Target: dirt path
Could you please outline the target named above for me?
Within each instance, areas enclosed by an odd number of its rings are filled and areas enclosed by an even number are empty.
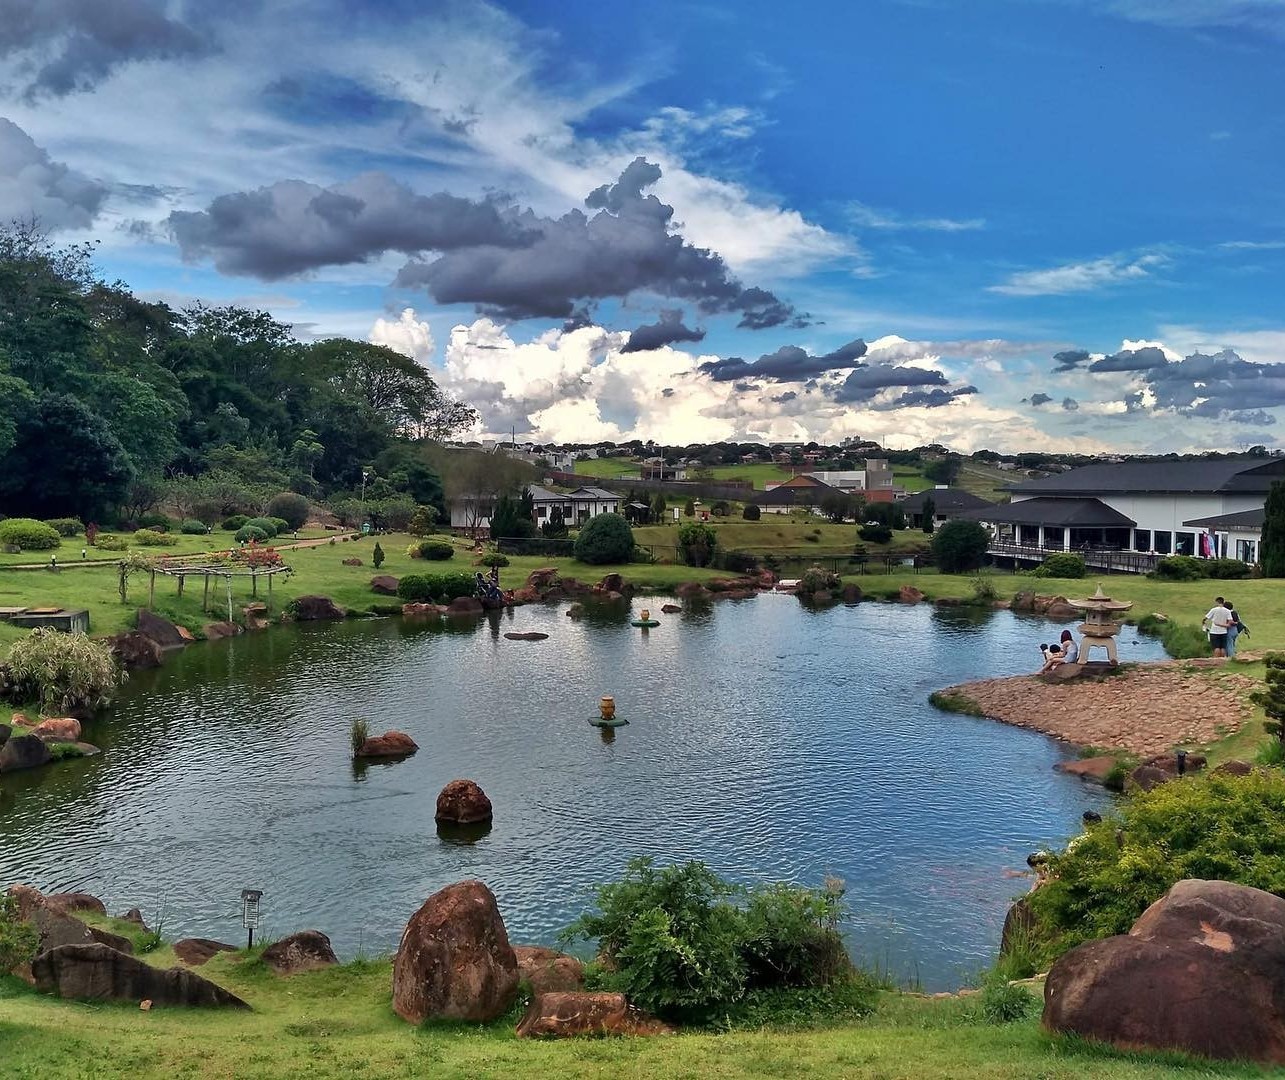
[[[1217,678],[1191,670],[1182,661],[1141,665],[1109,678],[1047,682],[1033,675],[978,681],[953,687],[948,690],[973,701],[988,718],[1047,734],[1079,745],[1126,750],[1144,757],[1167,752],[1179,746],[1200,747],[1237,731],[1253,714],[1246,695],[1258,682],[1245,675],[1230,674]]]

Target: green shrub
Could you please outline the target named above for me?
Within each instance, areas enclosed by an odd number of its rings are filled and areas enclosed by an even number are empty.
[[[743,519],[747,521],[759,521],[761,518],[761,508],[756,504],[750,503],[744,506],[742,514]]]
[[[889,525],[878,522],[869,522],[860,526],[858,534],[862,540],[870,543],[887,544],[893,539],[893,530]]]
[[[1211,652],[1208,636],[1200,626],[1178,623],[1149,614],[1138,621],[1137,631],[1159,637],[1167,653],[1175,659],[1187,659],[1208,656]]]
[[[972,580],[972,593],[966,601],[970,604],[981,606],[991,606],[998,598],[998,593],[994,584],[987,578],[979,575]]]
[[[294,531],[285,519],[270,516],[265,519],[273,525],[275,535],[280,536],[288,532]]]
[[[1223,579],[1228,580],[1249,578],[1252,572],[1252,568],[1249,564],[1237,559],[1220,558],[1202,560],[1205,576],[1214,579]]]
[[[100,533],[95,539],[95,546],[102,551],[115,552],[122,552],[128,550],[129,544],[127,538],[108,533]]]
[[[190,519],[185,519],[180,526],[180,533],[187,535],[205,535],[207,532],[207,527],[204,522],[194,518]]]
[[[965,715],[981,717],[985,716],[984,711],[976,701],[959,691],[955,690],[941,690],[932,692],[929,696],[929,704],[942,711]]]
[[[280,531],[294,531],[303,527],[309,518],[310,504],[306,496],[293,492],[280,492],[270,500],[267,507],[268,515],[281,520],[285,523],[286,529]]]
[[[9,518],[0,522],[0,546],[16,546],[24,550],[51,550],[61,546],[61,537],[57,529],[48,524],[34,519],[24,518]]]
[[[238,514],[223,519],[220,528],[227,531],[236,532],[245,526],[250,519],[246,515]]]
[[[711,527],[705,524],[693,521],[684,523],[679,527],[677,535],[678,548],[684,562],[689,566],[703,567],[711,565],[714,560],[717,547],[717,532]]]
[[[1114,814],[1088,827],[1087,832],[1049,861],[1052,880],[1029,896],[1033,911],[1056,935],[1054,953],[1088,940],[1126,932],[1146,908],[1182,878],[1226,880],[1285,895],[1285,774],[1265,769],[1242,777],[1215,774],[1161,785],[1148,792],[1135,792]]]
[[[435,507],[427,505],[420,505],[415,507],[406,529],[413,536],[425,536],[434,532],[438,515]]]
[[[156,512],[150,512],[141,515],[138,519],[138,527],[144,529],[150,529],[159,532],[167,532],[172,524],[167,515]]]
[[[753,987],[795,987],[825,985],[851,973],[852,965],[837,928],[843,916],[842,888],[837,881],[824,890],[810,890],[783,883],[761,886],[751,890],[743,914],[742,950],[748,966],[748,986]]]
[[[245,522],[245,526],[253,527],[262,531],[268,539],[277,536],[277,523],[274,519],[263,516],[251,518]]]
[[[17,898],[4,892],[0,897],[0,976],[5,975],[17,968],[28,963],[35,957],[41,937],[35,927],[21,920],[19,916]]]
[[[163,533],[149,528],[140,528],[132,534],[131,543],[136,546],[149,547],[158,547],[167,545],[170,541],[169,537]]]
[[[1086,565],[1083,555],[1077,553],[1064,552],[1048,555],[1041,566],[1032,572],[1033,576],[1077,579],[1085,577]]]
[[[490,567],[498,567],[502,568],[510,565],[510,561],[507,556],[501,553],[495,552],[484,555],[479,561],[479,565]]]
[[[402,600],[408,602],[448,602],[453,599],[475,595],[475,578],[467,573],[454,573],[405,575],[399,581],[397,593]]]
[[[418,556],[423,559],[431,561],[444,561],[453,558],[455,551],[454,546],[446,541],[422,541],[418,546]]]
[[[1176,581],[1194,581],[1205,577],[1203,565],[1204,560],[1185,555],[1172,555],[1160,559],[1155,568],[1149,576],[1163,580]]]
[[[635,546],[632,531],[624,517],[614,513],[605,513],[591,519],[580,529],[574,544],[574,557],[581,562],[598,565],[627,563],[631,560]]]
[[[250,524],[245,524],[235,534],[234,539],[239,543],[247,543],[251,542],[262,543],[270,538],[270,534],[258,526]]]
[[[353,719],[350,730],[350,745],[355,756],[358,753],[368,737],[369,732],[368,727],[368,722],[364,719]]]
[[[841,587],[841,580],[838,574],[818,566],[812,566],[803,572],[799,580],[797,592],[801,595],[810,597],[819,592],[823,591],[832,592]]]
[[[7,661],[8,675],[15,701],[36,700],[44,713],[63,715],[71,713],[88,714],[107,704],[118,682],[117,666],[108,646],[79,632],[67,633],[41,627],[15,643],[10,649]]]
[[[981,1009],[983,1019],[990,1024],[1004,1024],[1027,1018],[1039,1010],[1043,1006],[1025,986],[1011,984],[1003,974],[992,973],[982,982]]]
[[[990,535],[987,529],[978,522],[954,520],[945,523],[933,535],[931,550],[938,567],[942,573],[957,573],[975,571],[981,567],[986,557],[990,541]]]
[[[380,543],[376,540],[372,553],[372,563],[377,570],[381,567],[385,560],[385,554]]]
[[[60,518],[56,519],[49,519],[45,523],[56,530],[61,537],[68,538],[80,536],[85,530],[84,524],[77,518]]]

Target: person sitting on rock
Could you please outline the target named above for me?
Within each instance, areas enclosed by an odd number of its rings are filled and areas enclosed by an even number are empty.
[[[1046,647],[1042,647],[1045,657],[1045,661],[1039,672],[1041,674],[1048,672],[1055,666],[1062,662],[1062,651],[1060,645],[1053,644]]]
[[[1065,629],[1061,635],[1060,643],[1049,647],[1049,654],[1040,673],[1045,673],[1063,664],[1074,663],[1078,662],[1078,647],[1070,631]]]

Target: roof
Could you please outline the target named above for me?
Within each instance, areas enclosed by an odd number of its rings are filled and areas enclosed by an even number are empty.
[[[1285,478],[1285,459],[1241,458],[1142,461],[1127,461],[1089,465],[1060,474],[1022,482],[1008,489],[1017,494],[1042,494],[1064,496],[1138,493],[1155,494],[1249,492],[1268,491],[1273,481]]]
[[[756,493],[750,501],[757,505],[795,506],[816,504],[826,493],[835,492],[844,495],[848,494],[825,483],[819,483],[814,486],[787,486],[783,484],[765,492]]]
[[[1183,525],[1203,528],[1213,528],[1257,530],[1262,528],[1265,518],[1265,507],[1183,521]]]
[[[932,497],[936,513],[953,512],[984,508],[995,504],[963,489],[953,488],[937,488],[917,492],[900,501],[899,505],[908,513],[914,514],[922,512],[926,499]]]
[[[1095,498],[1063,498],[1043,497],[984,507],[963,512],[958,516],[963,519],[997,523],[1029,525],[1045,525],[1067,527],[1133,527],[1136,522]]]
[[[569,496],[555,492],[541,486],[532,484],[527,486],[527,490],[535,502],[565,502],[570,501]]]
[[[794,489],[804,488],[823,489],[831,486],[820,478],[806,473],[800,473],[777,485],[774,490],[781,488]]]
[[[571,492],[569,496],[572,499],[583,499],[590,498],[600,500],[618,500],[622,497],[616,493],[597,487],[586,486],[578,488]]]

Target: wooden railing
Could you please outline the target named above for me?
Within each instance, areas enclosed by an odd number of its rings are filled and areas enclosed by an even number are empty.
[[[1023,544],[998,540],[992,542],[987,552],[994,558],[1014,559],[1015,564],[1020,561],[1041,562],[1050,555],[1071,553],[1082,556],[1087,567],[1107,572],[1146,573],[1154,570],[1162,555],[1107,548],[1078,548],[1069,550],[1062,547],[1043,547],[1037,544]]]

